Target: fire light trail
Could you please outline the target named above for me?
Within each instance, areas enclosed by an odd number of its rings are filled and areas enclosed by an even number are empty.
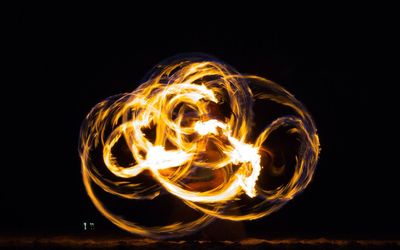
[[[90,112],[82,125],[79,150],[82,164],[83,181],[89,196],[99,211],[112,222],[123,229],[136,234],[157,238],[176,237],[193,232],[217,218],[237,221],[258,219],[275,211],[303,190],[310,182],[318,159],[319,149],[319,142],[314,123],[310,115],[298,100],[280,86],[261,77],[242,75],[224,63],[204,59],[184,59],[157,66],[150,77],[133,92],[114,96],[99,103]],[[125,199],[152,200],[167,192],[180,199],[192,208],[205,214],[201,217],[189,222],[177,222],[169,225],[153,227],[146,227],[122,218],[108,210],[93,190],[93,184],[109,193]],[[296,137],[299,144],[295,159],[293,174],[288,182],[271,189],[263,188],[258,182],[267,166],[274,165],[274,158],[277,153],[268,144],[270,135],[281,129]],[[269,124],[254,124],[255,117],[266,115],[253,112],[254,102],[267,102],[274,103],[288,109],[291,113],[275,119]],[[210,183],[205,182],[198,173],[200,169],[206,170],[211,177]],[[142,181],[141,175],[150,175],[159,184],[149,184]],[[123,152],[116,152],[122,141],[129,149]],[[253,131],[260,127],[265,127],[258,136]],[[128,159],[130,164],[120,163]]]

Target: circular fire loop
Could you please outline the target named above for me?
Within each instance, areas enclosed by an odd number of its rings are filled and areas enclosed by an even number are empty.
[[[127,231],[149,237],[161,238],[181,236],[195,231],[216,218],[239,221],[256,219],[274,212],[304,189],[312,179],[319,153],[319,140],[313,120],[302,104],[287,91],[277,84],[260,77],[240,74],[226,64],[206,58],[178,59],[170,63],[157,65],[145,82],[132,92],[111,97],[99,103],[90,111],[82,125],[79,148],[84,183],[89,196],[99,211],[114,224]],[[124,199],[139,200],[151,200],[167,193],[176,197],[190,207],[203,213],[201,217],[189,222],[178,222],[167,225],[148,227],[129,221],[107,209],[94,190],[93,184],[108,193]],[[266,170],[278,176],[289,168],[287,156],[283,157],[284,164],[280,167],[274,161],[281,155],[287,155],[285,147],[275,147],[269,140],[272,135],[283,130],[287,134],[296,138],[296,148],[290,177],[287,182],[272,188],[265,188],[260,184]],[[288,113],[270,120],[267,106],[262,106],[263,102],[281,106]],[[144,182],[142,176],[150,176],[157,184]],[[257,124],[257,120],[270,121],[265,124]],[[262,108],[254,109],[260,102]]]

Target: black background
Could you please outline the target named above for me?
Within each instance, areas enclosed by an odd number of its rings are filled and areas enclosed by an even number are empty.
[[[306,191],[277,212],[263,219],[240,224],[241,234],[245,236],[372,238],[399,239],[398,171],[390,153],[388,142],[397,128],[391,121],[395,115],[383,104],[391,82],[373,79],[373,75],[382,64],[379,58],[386,45],[382,29],[358,16],[356,12],[327,14],[326,9],[320,10],[316,16],[301,13],[277,15],[266,9],[256,12],[257,6],[253,9],[239,8],[234,12],[210,8],[195,12],[195,6],[188,11],[155,11],[151,7],[69,6],[20,6],[14,10],[12,64],[16,66],[9,89],[2,93],[12,98],[4,107],[11,115],[3,121],[12,127],[5,132],[11,151],[5,156],[10,162],[3,164],[0,232],[33,233],[82,232],[82,221],[94,221],[99,231],[118,233],[122,232],[101,216],[88,199],[81,180],[80,163],[77,148],[80,124],[90,108],[106,97],[119,93],[132,91],[148,71],[159,61],[179,53],[198,52],[210,54],[231,65],[241,72],[263,76],[284,86],[305,104],[315,119],[320,137],[322,152],[314,179]],[[222,222],[193,237],[207,237],[207,232],[226,227]]]

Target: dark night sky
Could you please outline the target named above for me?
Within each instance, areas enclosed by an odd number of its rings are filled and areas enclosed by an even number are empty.
[[[79,159],[77,149],[80,123],[94,104],[111,95],[133,90],[148,71],[158,62],[177,53],[192,52],[208,53],[231,65],[241,72],[263,76],[284,86],[305,104],[315,119],[321,140],[321,157],[313,181],[303,194],[297,197],[278,212],[261,220],[243,223],[247,235],[301,236],[318,237],[327,236],[351,238],[400,238],[397,170],[388,151],[386,141],[393,126],[382,122],[389,117],[383,112],[391,112],[380,102],[386,99],[380,90],[389,86],[388,82],[371,80],[372,74],[382,63],[377,57],[385,45],[369,24],[358,18],[350,18],[355,13],[347,13],[351,22],[344,14],[328,16],[321,12],[318,17],[306,19],[300,15],[292,20],[282,17],[273,17],[266,13],[247,13],[251,18],[244,17],[238,12],[224,19],[218,13],[199,13],[188,27],[187,20],[164,12],[156,19],[138,18],[137,14],[147,10],[103,6],[98,8],[80,8],[61,6],[23,6],[15,11],[14,55],[15,71],[13,79],[16,89],[6,93],[14,96],[12,102],[4,107],[12,109],[13,134],[10,157],[14,162],[3,166],[8,172],[3,179],[0,232],[76,232],[81,230],[81,221],[94,220],[100,229],[111,233],[120,231],[100,215],[86,196],[81,180]]]

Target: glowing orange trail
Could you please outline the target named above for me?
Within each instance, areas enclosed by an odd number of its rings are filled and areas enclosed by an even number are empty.
[[[305,188],[311,180],[319,154],[319,142],[315,126],[310,115],[296,99],[279,85],[260,77],[239,74],[227,65],[212,60],[200,59],[182,59],[166,65],[158,65],[149,79],[132,92],[112,97],[96,105],[87,116],[82,126],[79,149],[82,165],[83,180],[88,194],[100,212],[112,222],[123,229],[133,233],[156,238],[174,237],[190,233],[205,225],[214,218],[233,220],[251,220],[265,216],[275,211]],[[164,190],[179,198],[189,206],[205,214],[192,222],[178,222],[169,225],[154,227],[145,227],[125,219],[109,211],[94,192],[92,185],[96,185],[108,193],[127,199],[156,199]],[[295,158],[294,170],[289,182],[272,189],[265,189],[257,183],[263,172],[264,164],[272,164],[274,156],[266,145],[270,135],[283,128],[290,134],[294,134],[300,142]],[[252,107],[256,101],[266,101],[276,103],[291,111],[291,114],[278,117],[265,127],[259,135],[253,135],[253,128],[263,124],[254,124],[254,117],[265,114],[255,114]],[[208,169],[214,176],[214,181],[207,186],[193,176],[194,170],[201,168]],[[118,157],[124,157],[114,151],[120,141],[125,142],[129,149],[131,164],[121,164]],[[140,176],[149,173],[160,185],[151,185],[140,182]],[[113,179],[106,177],[104,173],[113,174]]]

